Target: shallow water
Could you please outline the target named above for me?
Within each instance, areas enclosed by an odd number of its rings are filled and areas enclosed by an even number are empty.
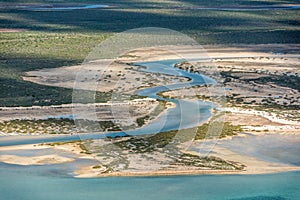
[[[154,200],[218,200],[230,199],[261,200],[284,200],[282,199],[297,200],[300,196],[299,184],[300,172],[292,172],[279,174],[257,175],[210,175],[188,176],[154,177],[122,177],[106,178],[84,179],[77,179],[65,176],[65,169],[60,170],[55,167],[49,167],[46,171],[39,167],[20,168],[12,166],[6,166],[0,165],[0,179],[1,183],[0,187],[1,199],[10,200],[20,199],[25,200],[37,199],[50,200],[57,200],[61,199],[68,200],[84,199],[95,200],[103,199],[124,200],[141,200]]]
[[[198,74],[190,73],[173,67],[174,64],[184,60],[181,59],[179,60],[170,60],[136,63],[136,66],[146,66],[147,68],[141,70],[146,72],[157,73],[180,76],[189,78],[191,81],[187,83],[177,83],[164,86],[160,86],[144,89],[137,91],[137,94],[163,100],[170,101],[176,104],[176,107],[169,109],[155,120],[143,127],[134,130],[102,134],[96,133],[83,134],[79,136],[78,135],[66,136],[54,136],[16,137],[0,137],[0,145],[6,145],[29,144],[50,142],[69,141],[84,139],[95,139],[104,138],[108,136],[112,137],[130,135],[138,135],[153,134],[165,131],[195,127],[200,123],[206,121],[211,115],[210,111],[214,106],[214,104],[209,102],[184,100],[177,100],[159,97],[157,94],[163,91],[173,90],[186,87],[190,87],[195,85],[214,84],[214,80],[208,77]],[[74,113],[75,117],[76,113]]]
[[[298,200],[300,197],[300,172],[293,172],[277,174],[257,175],[209,175],[187,176],[153,177],[125,177],[82,179],[72,178],[73,170],[80,166],[88,164],[96,164],[89,160],[79,159],[73,162],[57,165],[35,166],[22,166],[0,163],[0,199],[11,200],[19,199],[26,200],[33,199],[56,200],[61,199],[68,200],[85,199],[92,200],[96,199],[131,200],[148,200],[152,199],[161,200],[227,200],[284,200],[288,199],[293,200]],[[130,132],[130,134],[143,134],[153,132],[160,130],[168,130],[175,129],[179,127],[191,127],[210,116],[209,109],[214,105],[201,102],[181,101],[171,100],[179,106],[177,109],[170,109],[168,113],[152,123],[148,126]],[[284,162],[289,162],[296,159],[294,157],[288,158],[289,151],[297,157],[299,150],[297,143],[293,143],[286,153],[278,154],[285,147],[280,145],[280,138],[270,137],[263,137],[258,141],[254,136],[247,139],[238,137],[234,138],[232,143],[227,143],[225,141],[222,145],[238,150],[245,145],[251,147],[243,149],[244,153],[256,156],[263,156],[264,158],[281,160],[285,158]],[[0,137],[0,145],[9,145],[55,141],[79,140],[78,134],[73,136],[49,137],[11,137],[12,139],[5,137]],[[139,94],[147,94],[148,96],[157,97],[156,93],[166,88],[157,87],[139,91]],[[26,151],[12,151],[11,153],[28,156],[37,155],[44,153],[49,150],[39,150],[34,153]],[[267,142],[271,143],[275,147],[279,149],[276,154],[278,156],[274,158],[274,149],[270,148],[264,152],[263,144]],[[205,82],[203,78],[198,75],[191,75],[192,82],[188,84],[199,84],[198,80]],[[180,71],[176,72],[172,71],[171,73],[181,73],[182,76],[189,76],[188,72]],[[191,114],[194,108],[197,108],[198,118]],[[181,87],[185,85],[179,83],[166,87]],[[184,114],[179,112],[183,108],[191,111]],[[148,70],[154,71],[159,68],[149,67]],[[122,132],[107,135],[111,136],[121,134]],[[65,157],[64,152],[55,152]],[[287,148],[290,141],[288,139],[285,144]],[[161,126],[160,120],[166,121]],[[97,134],[98,138],[106,136]],[[182,117],[182,124],[178,123]],[[163,73],[169,73],[166,71],[160,71]],[[89,135],[95,138],[96,135]],[[169,61],[163,64],[170,63]]]
[[[233,151],[246,155],[255,157],[266,161],[280,163],[295,165],[300,166],[300,144],[299,146],[300,140],[300,135],[292,135],[286,134],[288,135],[272,134],[265,134],[260,136],[251,135],[247,135],[246,137],[241,136],[241,137],[238,136],[234,137],[230,140],[219,140],[218,145],[225,147]]]

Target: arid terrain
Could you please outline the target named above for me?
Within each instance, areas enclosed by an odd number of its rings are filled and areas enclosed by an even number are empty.
[[[214,78],[218,84],[191,87],[160,93],[162,97],[185,99],[211,101],[218,105],[213,111],[215,116],[222,116],[222,123],[226,123],[226,127],[229,131],[220,136],[220,140],[230,143],[231,139],[238,136],[248,138],[247,134],[258,137],[268,134],[294,135],[295,140],[299,140],[300,129],[299,122],[300,99],[299,84],[299,45],[237,45],[232,47],[218,46],[204,46],[205,51],[189,47],[178,47],[179,55],[163,49],[145,49],[133,51],[118,58],[116,62],[105,60],[94,61],[80,66],[71,66],[26,72],[24,80],[51,86],[81,89],[95,89],[99,92],[125,95],[124,97],[104,103],[91,104],[95,109],[98,121],[111,122],[116,122],[116,117],[120,126],[103,124],[104,131],[117,130],[126,127],[132,129],[149,123],[165,109],[172,108],[172,104],[164,105],[154,99],[138,97],[134,100],[130,100],[130,96],[134,95],[137,90],[154,86],[188,82],[188,79],[155,73],[140,72],[138,66],[132,66],[132,63],[139,62],[173,59],[177,59],[181,56],[191,58],[200,55],[202,60],[196,62],[191,59],[187,61],[177,63],[174,67],[193,73],[200,73]],[[217,173],[266,173],[295,170],[299,170],[299,167],[287,164],[269,162],[216,144],[212,152],[204,157],[194,150],[212,138],[205,138],[204,125],[199,124],[197,135],[195,141],[191,143],[189,148],[182,148],[179,143],[168,147],[167,143],[172,140],[174,132],[163,133],[145,138],[133,137],[65,143],[50,143],[43,146],[48,148],[63,149],[80,157],[85,157],[100,163],[92,166],[83,166],[75,171],[77,177],[112,176],[124,176],[190,174]],[[34,122],[43,118],[73,116],[74,109],[79,113],[91,108],[87,105],[66,105],[57,106],[6,108],[1,109],[2,130],[2,134],[13,134],[23,129],[18,123],[27,120]],[[76,134],[76,126],[65,121],[61,129],[43,127],[59,134],[63,130],[64,134]],[[20,158],[18,163],[27,164],[48,162],[48,157],[29,157],[25,163]],[[13,163],[14,155],[2,155],[0,159],[4,162]],[[58,156],[53,162],[69,162]],[[113,112],[115,106],[119,106],[117,114]],[[81,116],[85,119],[93,120],[93,117]],[[206,124],[214,123],[212,117]],[[9,127],[8,122],[13,120],[14,124]],[[216,92],[223,91],[222,98]],[[153,117],[147,117],[149,113],[153,113]],[[95,83],[98,87],[89,87]],[[42,120],[38,123],[46,124]]]

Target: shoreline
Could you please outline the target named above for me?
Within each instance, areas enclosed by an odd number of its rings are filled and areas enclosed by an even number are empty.
[[[241,170],[225,170],[203,169],[196,169],[191,167],[179,166],[178,169],[167,169],[143,171],[126,171],[106,173],[101,173],[101,169],[97,169],[92,166],[81,166],[73,171],[74,178],[94,178],[117,177],[152,177],[165,176],[210,175],[253,175],[264,174],[281,173],[293,171],[300,171],[300,166],[296,166],[259,160],[257,158],[235,153],[227,149],[223,149],[218,147],[213,148],[217,152],[210,156],[217,156],[228,161],[229,160],[234,160],[235,162],[239,162],[245,165],[245,168]],[[0,147],[0,151],[2,152],[2,158],[0,155],[0,162],[19,165],[21,166],[32,165],[46,166],[50,164],[58,164],[71,163],[78,159],[85,159],[97,161],[97,159],[92,153],[91,155],[83,153],[77,142],[76,142],[59,145],[51,145],[47,144],[41,145],[28,145],[6,146]],[[25,158],[18,162],[11,162],[3,157],[6,154],[5,151],[9,151],[24,150],[33,150],[48,149],[46,148],[58,151],[65,151],[73,154],[77,157],[73,159],[66,158],[57,154],[48,154],[44,155],[27,157],[23,156],[14,156],[17,157]],[[52,162],[47,162],[52,157]],[[15,155],[8,155],[13,156]]]
[[[213,156],[221,158],[228,161],[232,161],[242,163],[246,167],[242,170],[222,170],[192,169],[188,169],[188,167],[184,166],[177,169],[168,169],[153,171],[129,171],[106,173],[101,173],[101,170],[93,168],[93,166],[89,166],[81,167],[73,171],[74,177],[77,178],[90,178],[113,177],[146,177],[169,176],[202,175],[210,175],[234,174],[238,175],[257,174],[262,174],[279,173],[293,171],[300,171],[300,166],[296,166],[277,163],[273,163],[260,160],[254,157],[247,156],[233,152],[228,149],[221,149],[215,146],[214,150],[216,153],[211,155]],[[39,149],[52,148],[59,151],[63,150],[71,153],[75,154],[77,158],[84,158],[96,161],[97,159],[95,156],[82,153],[82,150],[79,146],[79,142],[73,143],[68,143],[61,145],[53,145],[55,146],[47,145],[34,144],[28,145],[6,146],[0,147],[0,151],[21,150],[35,150]],[[245,114],[249,114],[254,115],[261,114],[260,117],[267,119],[267,114],[255,111],[251,112],[248,109]],[[42,156],[33,158],[33,160],[43,160],[43,157],[48,158],[46,154],[46,157]],[[231,113],[235,114],[236,109],[239,110],[239,108],[229,108]],[[27,159],[26,163],[20,164],[21,165],[32,165],[31,161]],[[161,114],[162,114],[171,107],[175,104],[170,104]],[[55,164],[62,164],[67,162],[59,162],[58,163],[59,159],[55,159],[58,160]],[[281,125],[285,125],[285,120],[280,123]],[[58,155],[50,155],[53,156],[53,161]],[[45,163],[38,165],[47,165]],[[223,139],[231,139],[229,137]],[[9,163],[12,164],[19,164],[17,163]],[[272,122],[274,120],[268,119]],[[221,111],[218,108],[217,111]],[[207,121],[209,121],[210,117]],[[240,134],[236,135],[239,136]]]
[[[277,170],[266,172],[251,172],[251,173],[244,171],[237,171],[231,170],[233,171],[229,171],[223,170],[225,171],[211,170],[196,170],[192,171],[188,170],[176,171],[168,171],[148,172],[123,172],[117,173],[119,172],[108,174],[104,174],[93,176],[77,175],[73,177],[76,178],[97,178],[118,177],[158,177],[179,176],[187,176],[208,175],[250,175],[271,174],[283,173],[287,172],[300,171],[300,167],[292,167],[282,170]]]
[[[279,169],[273,169],[266,171],[258,171],[236,170],[173,170],[175,171],[169,170],[163,170],[147,172],[118,172],[103,174],[92,175],[90,174],[84,174],[78,173],[81,171],[76,169],[74,178],[96,178],[117,177],[157,177],[166,176],[164,177],[173,176],[183,176],[204,175],[253,175],[272,174],[289,172],[296,171],[300,171],[300,165],[299,167],[287,166],[287,167]]]
[[[82,166],[73,171],[75,177],[82,178],[95,177],[138,176],[176,176],[189,175],[212,174],[263,174],[284,172],[293,171],[300,171],[300,166],[296,166],[280,163],[269,162],[265,160],[261,160],[257,157],[244,155],[240,152],[233,152],[230,148],[226,148],[216,145],[214,149],[214,152],[209,155],[233,163],[241,164],[245,168],[216,168],[211,162],[209,167],[204,165],[200,166],[188,165],[172,165],[169,163],[165,164],[161,162],[157,165],[148,161],[140,165],[140,160],[133,156],[133,160],[128,157],[129,163],[134,165],[134,167],[128,167],[113,169],[107,168],[105,164],[90,166]],[[286,134],[290,134],[290,132],[284,128],[289,126],[292,132],[298,133],[298,123],[287,119],[283,119],[267,112],[250,109],[243,109],[236,107],[230,107],[220,108],[216,102],[211,102],[217,105],[215,108],[211,108],[211,116],[201,124],[211,120],[213,114],[217,112],[229,112],[236,117],[232,117],[228,122],[234,122],[241,126],[249,125],[253,132],[257,129],[262,129],[262,133],[256,135],[266,134],[265,127],[267,125],[274,129],[274,134],[278,134],[282,127]],[[0,147],[0,150],[20,150],[25,149],[33,151],[42,148],[52,148],[58,151],[57,155],[52,154],[35,156],[22,158],[12,155],[0,155],[0,161],[7,163],[10,159],[15,162],[11,164],[28,165],[34,165],[34,163],[39,162],[44,166],[43,160],[49,160],[52,156],[52,161],[57,157],[56,162],[64,158],[59,159],[59,151],[65,151],[74,154],[76,159],[84,158],[95,161],[100,158],[90,152],[87,154],[80,145],[85,144],[79,141],[74,142],[60,143],[60,142],[41,145],[16,146]],[[141,56],[122,60],[131,63],[139,61],[145,61],[149,59],[146,55],[151,50],[146,50],[140,53]],[[246,52],[242,52],[237,55],[232,54],[237,52],[228,53],[226,49],[221,58],[224,59],[224,54],[228,54],[226,58],[229,59],[243,58],[248,54],[251,49]],[[31,107],[36,110],[55,108],[72,108],[73,104],[64,104],[64,105],[44,107]],[[167,102],[163,111],[152,120],[155,120],[160,116],[165,114],[169,109],[173,108],[176,104]],[[186,54],[191,54],[195,53],[192,47],[181,48],[181,53]],[[254,52],[252,57],[263,56],[274,56],[279,57],[279,55],[273,55],[269,53]],[[16,109],[19,112],[29,109],[24,107],[17,108],[11,108],[1,107],[2,110],[8,111]],[[208,52],[215,60],[220,59],[220,52]],[[158,59],[165,59],[173,55],[163,54],[156,57]],[[147,119],[141,127],[148,125],[151,121]],[[250,126],[249,116],[254,116],[252,121]],[[131,74],[128,78],[129,80],[137,75]],[[203,142],[199,140],[194,142],[194,145]],[[63,80],[61,87],[67,86]],[[236,136],[223,138],[225,139],[231,139]],[[258,117],[265,120],[263,122],[258,119]],[[117,66],[118,71],[122,66]],[[61,67],[68,69],[72,67]],[[243,120],[241,114],[245,115]],[[98,105],[108,105],[108,103]],[[237,47],[235,51],[240,50]],[[137,56],[139,53],[135,52]],[[251,58],[245,57],[249,60]],[[46,135],[44,137],[51,137]],[[41,69],[39,72],[43,72]],[[64,136],[70,136],[69,134]]]

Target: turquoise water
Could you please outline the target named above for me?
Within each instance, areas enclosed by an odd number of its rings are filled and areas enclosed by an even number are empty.
[[[271,200],[300,199],[300,172],[293,172],[276,174],[258,175],[209,175],[187,176],[153,177],[124,177],[81,179],[72,178],[73,172],[79,165],[88,164],[93,161],[82,160],[78,160],[74,162],[58,165],[34,166],[22,166],[0,163],[0,200],[27,200],[31,199],[56,200],[75,200],[79,199],[96,200],[151,200],[207,200]],[[163,119],[167,122],[161,127],[157,125],[160,123],[154,122],[147,126],[130,132],[132,135],[144,133],[155,132],[158,130],[167,130],[195,126],[199,121],[207,119],[210,115],[209,109],[213,106],[211,104],[195,103],[188,101],[171,100],[178,105],[177,109],[170,109],[167,115],[163,116],[158,121]],[[73,136],[23,137],[0,137],[0,145],[10,145],[56,141],[76,140],[80,139],[78,135]],[[175,75],[190,77],[191,81],[188,85],[194,85],[201,84],[212,81],[206,77],[178,70],[166,71],[166,68],[162,69],[155,63],[148,63],[148,70],[152,72],[169,73],[179,73]],[[176,84],[146,89],[139,91],[139,94],[159,98],[156,93],[163,90],[180,88],[186,86],[186,84]],[[19,152],[15,151],[14,154],[30,156],[42,154],[45,150],[32,152],[26,151]],[[165,61],[164,65],[170,65],[175,61]],[[195,117],[192,110],[197,111],[199,116]],[[181,109],[190,111],[186,113],[180,113]],[[105,135],[97,134],[98,137],[105,137]],[[238,144],[243,141],[236,139]],[[249,154],[254,153],[249,149]],[[93,138],[97,135],[89,135]],[[294,152],[299,148],[294,148]],[[73,155],[63,155],[71,157]],[[63,152],[55,152],[60,154]]]
[[[30,200],[34,199],[53,200],[75,200],[79,199],[98,200],[158,200],[229,200],[281,200],[285,199],[296,200],[300,199],[300,186],[299,182],[300,176],[300,172],[293,172],[277,174],[259,175],[209,175],[187,176],[155,177],[120,177],[108,178],[78,179],[67,177],[57,175],[56,171],[49,166],[46,173],[38,167],[32,168],[9,166],[4,167],[0,165],[0,179],[1,183],[0,188],[0,200]]]
[[[167,60],[136,63],[137,66],[145,66],[148,68],[140,70],[146,72],[180,76],[181,77],[186,77],[190,79],[190,81],[186,83],[177,83],[168,85],[142,89],[136,92],[140,95],[163,100],[170,101],[176,104],[175,108],[168,109],[166,113],[160,116],[147,125],[137,129],[124,132],[125,131],[104,134],[94,133],[87,133],[79,135],[47,136],[29,136],[21,137],[23,136],[15,137],[0,137],[0,146],[41,143],[49,142],[70,141],[82,139],[97,139],[104,138],[108,136],[114,137],[118,136],[135,135],[155,134],[160,132],[172,130],[179,130],[181,129],[195,127],[202,122],[205,122],[211,115],[210,110],[214,107],[214,103],[200,101],[182,100],[163,98],[156,94],[163,91],[174,90],[181,88],[195,86],[195,85],[212,84],[216,83],[213,79],[199,74],[190,73],[173,67],[174,64],[185,60],[179,59],[175,60]],[[79,113],[73,113],[75,117]]]

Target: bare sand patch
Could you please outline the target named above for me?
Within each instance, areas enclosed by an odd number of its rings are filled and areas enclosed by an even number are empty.
[[[259,111],[251,109],[235,108],[230,108],[226,107],[228,108],[220,108],[221,111],[225,111],[230,112],[234,114],[247,114],[251,116],[252,115],[261,117],[265,119],[266,120],[268,120],[273,123],[291,125],[299,125],[299,122],[286,119],[276,116],[276,114],[263,111]],[[269,125],[268,121],[263,124],[260,125]]]
[[[130,172],[121,172],[105,173],[101,173],[101,169],[94,169],[90,167],[85,167],[75,172],[77,175],[74,177],[78,178],[82,178],[103,177],[120,177],[141,176],[146,176],[144,177],[151,176],[173,176],[190,175],[211,174],[236,174],[237,172],[233,170],[192,170],[188,169],[168,170],[162,170],[146,172],[145,171],[139,172],[134,171]]]
[[[53,86],[97,91],[102,92],[108,92],[129,93],[131,94],[138,89],[164,84],[170,84],[176,81],[187,81],[187,78],[177,77],[175,81],[173,76],[164,75],[142,72],[137,70],[138,67],[129,66],[126,63],[112,62],[112,60],[98,60],[79,66],[70,66],[48,69],[42,69],[40,70],[27,72],[23,78],[24,80],[34,82],[39,84]]]
[[[140,62],[171,59],[178,59],[182,56],[188,58],[204,59],[201,63],[210,67],[210,70],[218,71],[237,70],[247,71],[256,70],[267,70],[271,72],[282,71],[290,71],[294,73],[300,73],[298,66],[300,56],[294,53],[300,49],[300,45],[239,45],[230,47],[222,46],[204,46],[203,50],[190,46],[171,46],[172,49],[178,49],[177,54],[171,52],[166,49],[152,48],[134,50],[120,57],[116,60],[99,60],[88,63],[81,66],[68,66],[57,68],[40,70],[27,72],[22,79],[40,84],[60,87],[73,88],[75,80],[80,82],[79,86],[83,89],[89,89],[93,83],[97,83],[100,87],[96,88],[99,91],[107,92],[113,89],[118,89],[119,92],[124,92],[133,91],[138,88],[151,86],[161,84],[168,84],[173,82],[174,77],[161,75],[144,73],[136,70],[127,64],[135,62]],[[76,77],[77,72],[83,73],[82,77]],[[188,81],[183,78],[176,77],[177,80],[184,81]],[[201,68],[201,64],[198,66]]]
[[[208,54],[212,56],[213,60],[213,64],[219,65],[218,69],[222,71],[228,71],[233,70],[246,72],[252,69],[257,70],[268,70],[274,73],[278,70],[282,70],[293,71],[290,73],[298,73],[299,69],[295,66],[299,63],[299,56],[294,53],[300,47],[296,45],[266,45],[250,46],[245,45],[243,46],[229,47],[215,46],[207,47]],[[214,156],[227,160],[244,164],[247,167],[243,170],[223,170],[197,169],[186,166],[183,166],[171,169],[166,169],[160,166],[153,166],[161,169],[155,170],[151,169],[151,161],[146,161],[137,155],[132,156],[133,163],[129,167],[136,168],[144,166],[148,166],[144,171],[130,170],[108,173],[103,173],[106,169],[102,166],[86,166],[75,171],[78,177],[124,176],[140,176],[192,174],[254,174],[279,172],[296,170],[300,170],[299,166],[293,166],[284,164],[267,162],[250,156],[246,156],[232,151],[228,149],[216,146]],[[267,127],[277,133],[281,129],[289,129],[295,133],[299,133],[298,122],[281,118],[271,113],[249,109],[233,108],[227,108],[220,111],[229,112],[228,120],[238,125],[247,125],[255,128],[264,129]],[[72,72],[72,68],[65,70],[66,75],[59,77],[59,74],[64,71],[49,71],[29,72],[29,79],[38,81],[42,84],[59,84],[56,86],[67,87],[71,83],[72,77],[66,73]],[[128,67],[125,62],[147,61],[160,60],[179,58],[165,51],[149,49],[146,50],[131,52],[131,56],[125,58],[115,65],[119,66]],[[286,92],[285,87],[277,87],[271,90],[271,85],[258,92],[253,92],[253,86],[237,84],[235,82],[230,85],[236,91],[244,92],[246,94],[250,91],[255,95],[264,90],[263,96],[278,90],[283,93]],[[62,150],[67,150],[73,152],[79,156],[94,159],[92,155],[82,153],[82,149],[76,144],[64,144],[53,147]],[[115,83],[119,79],[109,72],[105,79],[101,79],[101,81],[110,83],[103,87],[103,91],[109,91],[112,83]],[[133,71],[134,73],[124,79],[129,83],[134,82],[136,76],[140,77],[143,74]],[[197,55],[197,51],[189,47],[183,47],[181,51],[189,55]],[[120,91],[131,91],[136,90],[135,85],[129,84],[120,88]],[[247,78],[254,78],[261,77],[261,74],[250,74]],[[112,72],[116,72],[122,74],[121,68],[112,69]],[[150,87],[142,84],[148,84],[148,79],[144,79],[145,82],[138,82],[145,87]],[[69,67],[59,68],[57,70],[64,70]],[[155,157],[160,160],[165,158],[157,156]],[[157,84],[162,83],[160,78]],[[276,49],[272,53],[270,49]],[[95,78],[92,74],[90,78]],[[42,80],[44,75],[45,80]]]
[[[33,144],[28,144],[30,145],[25,145],[9,146],[0,146],[0,151],[4,151],[19,150],[30,150],[41,149],[45,149],[49,148],[48,146],[44,146]]]
[[[65,163],[74,161],[74,159],[60,156],[58,155],[53,154],[51,155],[47,155],[30,157],[26,156],[7,155],[0,155],[0,161],[6,163],[10,164],[23,165],[37,165],[56,164]]]
[[[34,151],[44,149],[49,149],[53,148],[53,147],[46,145],[33,144],[29,144],[30,145],[5,146],[1,146],[0,149],[1,153],[0,158],[0,162],[9,163],[7,164],[26,165],[39,165],[56,164],[60,164],[65,163],[72,162],[75,160],[72,158],[65,157],[55,154],[50,154],[38,156],[21,156],[13,155],[8,151],[25,150],[30,150]]]
[[[299,124],[276,117],[276,118],[269,114],[269,113],[253,111],[253,109],[250,113],[248,109],[248,112],[227,112],[226,115],[226,121],[230,122],[234,125],[241,125],[244,131],[251,134],[255,135],[272,134],[280,134],[299,135],[300,133],[300,126]]]
[[[59,144],[55,144],[50,146],[50,148],[52,148],[56,150],[64,151],[75,154],[79,157],[77,158],[90,159],[95,159],[95,156],[92,154],[88,154],[84,153],[82,149],[80,147],[81,142],[65,142],[67,143]],[[48,146],[49,148],[49,145],[45,144],[42,146]]]
[[[261,126],[265,125],[276,126],[283,125],[280,123],[272,122],[272,121],[262,116],[252,114],[240,113],[233,113],[229,112],[227,113],[226,114],[226,121],[228,121],[232,123],[234,125],[239,125],[246,126],[244,125],[251,126]]]

